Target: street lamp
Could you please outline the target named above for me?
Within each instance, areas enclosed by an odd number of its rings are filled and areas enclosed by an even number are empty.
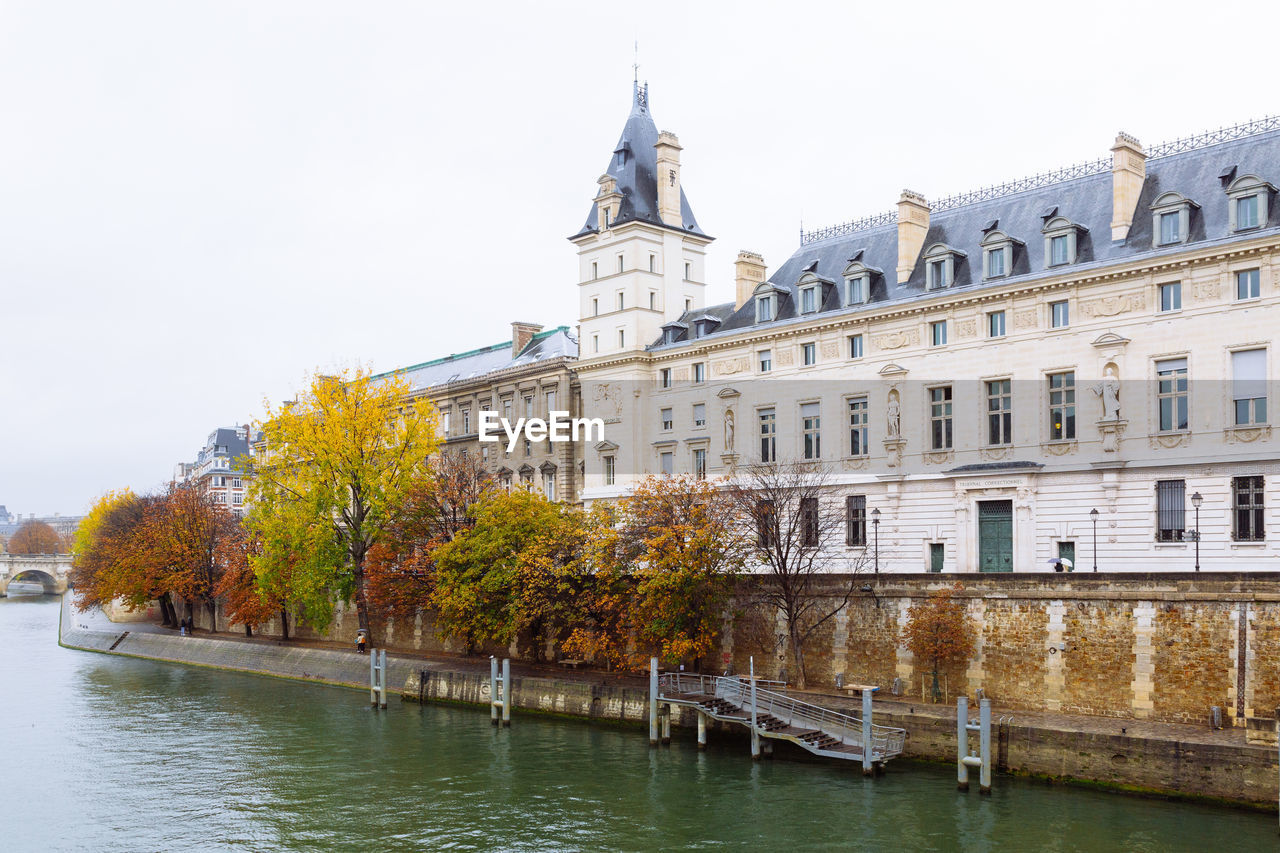
[[[1093,571],[1098,572],[1097,555],[1097,524],[1099,513],[1095,507],[1090,513],[1093,527]]]
[[[878,529],[880,522],[881,512],[878,507],[873,509],[871,513],[874,532],[874,573],[879,575],[878,546]]]
[[[1203,498],[1201,494],[1197,491],[1191,497],[1191,501],[1195,511],[1195,529],[1194,533],[1195,545],[1195,571],[1200,572],[1200,544],[1199,513]]]

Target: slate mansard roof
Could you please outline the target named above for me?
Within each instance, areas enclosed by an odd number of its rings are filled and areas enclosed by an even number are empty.
[[[448,356],[378,375],[373,378],[397,374],[406,375],[414,391],[470,380],[495,372],[561,358],[576,359],[578,355],[578,342],[565,325],[549,330],[538,332],[517,356],[513,354],[512,342],[508,341]]]
[[[1268,220],[1259,227],[1235,234],[1230,230],[1227,188],[1233,179],[1252,174],[1269,184],[1280,185],[1280,118],[1273,118],[1159,146],[1148,150],[1144,183],[1126,239],[1111,241],[1113,177],[1109,158],[1062,171],[1069,176],[1055,182],[1033,179],[932,203],[929,228],[913,270],[905,283],[896,283],[898,229],[892,213],[804,235],[799,249],[767,278],[781,296],[775,320],[757,324],[753,299],[735,311],[732,302],[699,311],[724,316],[723,322],[704,338],[751,328],[768,328],[798,318],[798,281],[810,271],[838,286],[828,288],[817,315],[848,314],[952,291],[962,293],[1076,271],[1082,272],[1132,259],[1180,253],[1196,248],[1280,231],[1280,204],[1268,204]],[[1170,190],[1192,202],[1188,241],[1153,248],[1152,204]],[[1047,219],[1061,217],[1077,226],[1077,262],[1046,269],[1044,230]],[[1016,241],[1011,274],[983,281],[983,229],[996,230]],[[844,307],[840,290],[846,269],[854,258],[867,267],[881,272],[872,276],[870,303]],[[926,291],[925,253],[938,243],[956,251],[952,286]],[[689,341],[690,332],[683,332],[673,344],[656,343],[651,349],[679,346]]]
[[[616,179],[618,192],[622,195],[619,213],[614,223],[618,225],[633,221],[639,221],[663,227],[671,227],[664,224],[659,214],[657,183],[657,154],[654,146],[658,142],[659,132],[649,112],[647,83],[642,87],[637,84],[634,88],[632,108],[607,169],[607,174]],[[706,236],[698,225],[682,187],[681,192],[681,218],[684,230],[690,233]],[[575,237],[597,232],[597,205],[593,202],[586,222]]]

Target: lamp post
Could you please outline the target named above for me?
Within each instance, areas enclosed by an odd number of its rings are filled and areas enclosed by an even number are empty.
[[[881,512],[878,507],[873,509],[871,513],[874,532],[874,573],[879,575],[878,546],[878,529],[880,522]]]
[[[1093,571],[1098,572],[1097,553],[1097,523],[1099,514],[1098,510],[1095,508],[1091,510],[1090,515],[1093,527]]]
[[[1191,497],[1191,501],[1195,510],[1195,529],[1194,533],[1195,545],[1195,564],[1194,568],[1196,572],[1200,572],[1200,542],[1199,513],[1203,498],[1201,494],[1197,491]]]

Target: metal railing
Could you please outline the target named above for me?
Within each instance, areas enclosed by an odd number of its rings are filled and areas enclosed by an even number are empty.
[[[797,699],[779,692],[761,687],[762,684],[782,684],[756,679],[755,710],[757,714],[768,714],[795,728],[817,730],[838,740],[842,745],[863,747],[862,721],[860,717],[835,711]],[[659,674],[659,690],[664,699],[682,701],[677,694],[693,694],[709,696],[726,701],[742,709],[747,720],[751,716],[753,691],[750,679],[680,673]],[[874,760],[885,760],[899,755],[904,750],[906,733],[904,729],[873,724],[871,750]]]

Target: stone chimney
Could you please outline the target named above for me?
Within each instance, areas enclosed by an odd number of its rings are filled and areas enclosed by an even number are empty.
[[[929,226],[930,209],[926,200],[921,194],[904,189],[898,203],[898,257],[896,275],[899,284],[907,281],[923,248]]]
[[[1112,170],[1113,182],[1113,217],[1111,225],[1113,241],[1122,241],[1126,238],[1133,221],[1137,203],[1145,181],[1145,167],[1146,155],[1139,141],[1133,137],[1121,132],[1117,136],[1112,148],[1113,158]]]
[[[657,190],[658,212],[663,223],[671,227],[683,228],[680,199],[681,195],[679,153],[682,149],[675,134],[663,130],[654,146],[657,152]]]
[[[766,266],[761,255],[747,250],[741,250],[738,254],[735,266],[736,300],[734,309],[739,309],[750,300],[756,287],[765,280],[766,272]]]
[[[513,358],[518,357],[530,343],[535,335],[542,329],[542,325],[520,322],[511,323],[513,332],[512,351]]]

